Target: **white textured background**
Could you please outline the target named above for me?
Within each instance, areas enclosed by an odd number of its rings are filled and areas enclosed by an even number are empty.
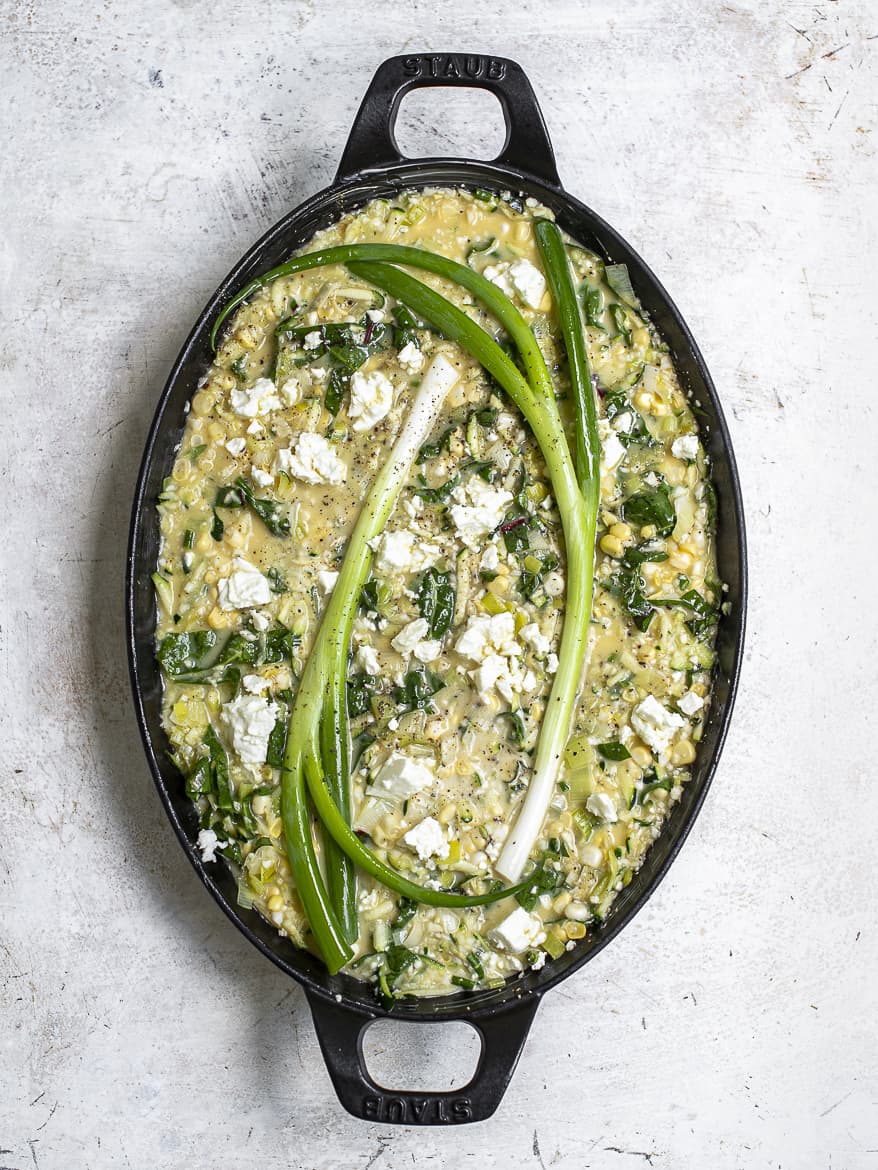
[[[876,70],[878,11],[870,0],[808,3],[536,0],[176,3],[3,0],[0,6],[2,381],[2,798],[0,802],[0,1167],[18,1170],[214,1167],[393,1170],[414,1166],[483,1170],[875,1167],[878,1163],[878,938],[875,903],[875,636]],[[234,261],[282,213],[330,181],[357,104],[379,59],[397,52],[447,48],[510,54],[525,65],[540,98],[567,186],[611,221],[659,272],[699,339],[727,409],[748,505],[752,572],[749,646],[738,709],[714,790],[687,845],[659,893],[626,932],[583,972],[546,997],[511,1088],[495,1119],[461,1131],[388,1129],[351,1120],[335,1102],[300,990],[247,945],[204,893],[174,840],[149,779],[132,716],[123,652],[122,579],[129,502],[146,429],[171,361],[205,299]],[[404,141],[440,153],[497,140],[497,132],[419,98]],[[431,1043],[437,1068],[462,1071],[472,1047],[452,1028]],[[407,1052],[384,1036],[384,1067],[402,1067]]]

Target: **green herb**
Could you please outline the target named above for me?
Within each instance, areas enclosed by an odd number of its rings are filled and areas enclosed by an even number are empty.
[[[210,534],[214,540],[218,542],[223,539],[224,531],[224,524],[214,508],[212,515],[213,518],[210,529]]]
[[[247,354],[244,353],[230,363],[230,369],[238,381],[246,381],[248,361]]]
[[[237,508],[246,505],[260,518],[272,534],[280,537],[289,535],[291,526],[288,516],[283,514],[283,505],[278,501],[256,497],[251,484],[241,476],[233,484],[218,488],[214,507]]]
[[[198,444],[200,445],[193,446],[188,453],[189,462],[195,463],[200,455],[207,449],[207,444]]]
[[[266,762],[269,766],[281,769],[286,746],[287,726],[287,712],[282,710],[269,737],[266,756]]]
[[[269,582],[271,591],[277,595],[285,594],[288,590],[288,584],[285,574],[278,568],[273,566],[268,569],[265,575]]]
[[[629,497],[622,506],[622,514],[625,521],[636,527],[655,526],[657,536],[664,538],[671,535],[676,525],[676,515],[667,485],[663,485],[652,491],[639,493]]]
[[[371,696],[376,686],[376,679],[364,673],[359,673],[347,679],[347,699],[348,715],[353,718],[363,714],[369,710]]]
[[[450,630],[454,614],[456,594],[449,575],[431,567],[425,571],[421,577],[417,591],[417,603],[420,616],[428,622],[428,634],[431,639],[439,638]]]
[[[628,318],[626,310],[622,305],[617,303],[610,306],[609,310],[617,331],[617,335],[621,336],[626,346],[630,346],[632,341],[632,336],[630,328],[628,325]]]
[[[403,679],[402,685],[393,688],[393,696],[399,706],[406,710],[424,709],[428,711],[433,711],[432,696],[446,685],[445,680],[440,676],[430,671],[425,667],[411,668]]]
[[[624,761],[631,758],[631,754],[625,746],[625,745],[619,742],[609,742],[603,744],[597,745],[597,751],[604,759],[617,762]]]

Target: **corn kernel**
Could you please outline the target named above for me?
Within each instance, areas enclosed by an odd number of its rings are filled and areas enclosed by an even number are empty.
[[[644,746],[635,746],[631,751],[631,756],[641,768],[646,768],[650,766],[652,762],[652,756],[648,748]]]
[[[271,897],[268,901],[267,906],[269,911],[274,912],[282,910],[284,905],[283,898],[278,894]]]
[[[208,625],[214,630],[218,630],[228,628],[229,616],[217,607],[213,608],[208,616],[207,621]]]
[[[628,541],[631,537],[632,531],[629,525],[623,522],[619,522],[612,525],[610,529],[610,533],[621,541]]]
[[[605,534],[600,541],[600,547],[602,551],[615,558],[620,558],[624,550],[624,546],[618,536],[610,534]]]
[[[673,748],[671,752],[671,758],[673,762],[679,766],[684,766],[690,764],[694,761],[696,753],[693,743],[688,739],[682,739]]]

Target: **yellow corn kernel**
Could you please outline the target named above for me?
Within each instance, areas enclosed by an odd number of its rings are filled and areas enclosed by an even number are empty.
[[[586,927],[584,923],[573,921],[569,921],[564,925],[564,930],[568,939],[576,940],[584,938],[586,934]]]
[[[623,554],[624,546],[618,536],[610,534],[605,534],[600,541],[600,547],[602,551],[615,558],[619,558]]]
[[[193,414],[197,416],[205,416],[210,414],[215,405],[215,396],[205,389],[196,394],[193,399],[191,409]]]
[[[552,911],[557,914],[562,914],[573,898],[569,892],[563,892],[556,897],[552,903]]]
[[[209,533],[203,533],[196,539],[195,548],[198,552],[204,553],[210,550],[214,542]]]
[[[630,526],[626,523],[622,522],[614,523],[610,528],[610,534],[616,537],[623,542],[630,540],[632,533]]]
[[[216,441],[223,439],[226,433],[225,428],[218,422],[214,421],[209,424],[207,428],[207,435],[211,440]]]
[[[443,807],[438,813],[436,818],[440,824],[449,825],[456,815],[456,805],[453,801]]]
[[[648,748],[644,746],[635,746],[631,751],[631,755],[635,762],[642,768],[646,768],[650,766],[652,762],[652,755]]]
[[[214,630],[218,630],[227,628],[229,623],[229,616],[217,607],[213,608],[208,616],[207,621],[208,625]]]
[[[679,766],[685,766],[690,764],[694,761],[696,753],[693,743],[688,739],[682,739],[673,748],[671,752],[671,758],[673,762]]]
[[[258,335],[256,329],[251,325],[247,325],[237,332],[235,339],[244,350],[251,351],[255,349],[258,343]]]
[[[283,899],[278,893],[269,899],[267,903],[267,907],[269,911],[274,912],[282,910],[284,905]]]
[[[633,401],[638,410],[650,413],[655,403],[655,397],[648,391],[642,390],[635,395]]]

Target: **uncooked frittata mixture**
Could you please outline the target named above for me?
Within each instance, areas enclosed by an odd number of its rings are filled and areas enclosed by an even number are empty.
[[[563,238],[588,355],[601,459],[595,487],[593,597],[571,679],[556,684],[568,612],[568,546],[554,488],[558,448],[539,444],[513,396],[459,340],[352,267],[330,263],[271,278],[238,308],[194,397],[176,462],[160,498],[162,544],[157,573],[157,646],[165,680],[164,725],[201,823],[199,843],[205,863],[224,857],[238,875],[240,904],[254,907],[283,934],[393,998],[495,986],[572,948],[607,914],[614,897],[631,879],[688,780],[709,702],[713,639],[722,598],[712,550],[713,494],[695,420],[663,342],[639,307],[625,269]],[[403,245],[448,258],[481,275],[509,299],[535,336],[572,449],[576,400],[552,291],[535,237],[535,224],[553,217],[534,201],[465,190],[428,190],[372,202],[316,236],[304,251],[373,243]],[[332,792],[322,729],[315,776],[291,719],[311,652],[321,657],[315,704],[335,694],[336,760],[344,759],[340,839],[335,842],[318,791]],[[567,690],[573,710],[547,768],[551,782],[529,838],[523,816],[550,696]],[[472,290],[438,272],[406,270],[465,314],[524,369],[509,335]],[[334,641],[333,595],[357,584]],[[390,884],[364,868],[354,846],[403,880]],[[355,575],[354,528],[372,508]],[[592,547],[575,553],[590,583]],[[495,900],[473,905],[453,900],[486,894]],[[335,963],[324,939],[340,938]]]

